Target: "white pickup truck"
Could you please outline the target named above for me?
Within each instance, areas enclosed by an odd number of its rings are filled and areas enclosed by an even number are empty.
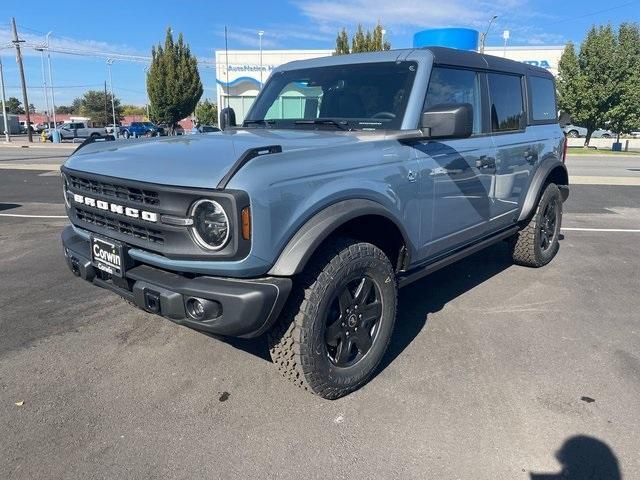
[[[87,138],[92,137],[96,137],[104,135],[107,133],[105,127],[93,127],[91,122],[83,121],[68,121],[57,127],[57,129],[60,134],[61,139]],[[48,139],[52,141],[52,130],[49,130]]]

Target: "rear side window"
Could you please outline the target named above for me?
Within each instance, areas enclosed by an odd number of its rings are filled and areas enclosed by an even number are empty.
[[[488,75],[489,89],[491,108],[491,124],[493,132],[500,132],[517,130],[521,130],[521,122],[524,112],[524,106],[521,77],[520,76],[491,73]]]
[[[550,78],[536,77],[529,77],[528,80],[531,97],[531,113],[533,121],[547,121],[551,120],[555,121],[557,118],[555,88],[554,82]]]
[[[474,119],[473,122],[473,134],[481,133],[481,99],[478,75],[475,71],[458,69],[438,67],[434,67],[432,70],[424,106],[424,110],[427,110],[438,105],[449,104],[470,103],[473,108]]]

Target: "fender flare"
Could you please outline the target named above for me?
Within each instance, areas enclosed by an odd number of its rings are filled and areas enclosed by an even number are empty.
[[[563,171],[566,181],[567,188],[562,190],[563,198],[563,202],[568,196],[568,172],[565,165],[561,161],[554,157],[549,157],[542,161],[542,162],[536,170],[532,179],[519,216],[517,221],[522,221],[528,218],[536,206],[544,185],[551,172],[558,167]]]
[[[282,251],[268,274],[275,276],[290,276],[302,272],[310,258],[323,241],[331,235],[335,230],[349,221],[365,215],[376,215],[384,217],[394,223],[400,231],[404,241],[408,249],[407,234],[403,227],[397,220],[382,204],[367,199],[351,199],[338,202],[327,207],[314,215],[301,226]]]

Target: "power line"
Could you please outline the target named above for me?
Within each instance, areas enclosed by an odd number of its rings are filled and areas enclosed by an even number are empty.
[[[618,9],[630,6],[630,5],[637,4],[640,0],[635,0],[626,3],[604,9],[588,13],[582,15],[574,16],[557,21],[544,24],[547,26],[573,21],[580,19],[585,18]]]

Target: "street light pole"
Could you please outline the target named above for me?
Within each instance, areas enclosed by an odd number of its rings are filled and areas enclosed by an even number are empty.
[[[113,117],[113,124],[115,136],[117,138],[119,138],[119,133],[116,124],[115,108],[114,99],[113,86],[112,79],[111,66],[113,62],[113,59],[109,58],[107,62],[109,74],[109,78],[111,94],[112,115]]]
[[[263,85],[263,67],[262,46],[262,38],[264,34],[264,31],[260,30],[259,32],[258,30],[259,39],[260,59],[260,89],[262,89]]]
[[[43,78],[43,93],[46,106],[46,116],[47,128],[50,128],[49,121],[50,110],[49,105],[49,98],[47,88],[46,78],[45,71],[44,52],[44,48],[35,49],[40,52],[41,56],[42,80]]]
[[[52,71],[49,44],[50,37],[52,32],[48,32],[46,36],[47,54],[48,67],[49,85],[51,92],[51,99],[52,103],[51,108],[52,106],[53,115],[54,129],[57,128],[56,108],[55,101],[54,90],[52,78]]]
[[[481,36],[480,49],[480,53],[484,53],[486,43],[486,39],[489,31],[493,23],[498,17],[497,15],[493,15],[485,31]]]
[[[6,142],[10,142],[10,138],[6,108],[5,95],[5,90],[3,73],[2,60],[0,56],[0,84],[2,107],[3,121],[4,125],[5,139]]]

